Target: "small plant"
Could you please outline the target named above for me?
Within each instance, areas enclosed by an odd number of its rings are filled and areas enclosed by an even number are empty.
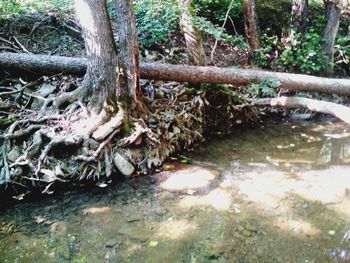
[[[271,66],[276,58],[278,58],[279,43],[279,39],[276,35],[270,36],[268,34],[269,31],[266,32],[268,33],[264,33],[261,38],[261,48],[258,49],[254,51],[253,58],[254,64],[255,64],[260,67],[265,68],[271,68]]]
[[[303,37],[302,34],[298,33],[288,42],[285,48],[282,52],[280,57],[279,62],[290,71],[295,72],[299,72],[307,74],[317,74],[321,71],[323,62],[323,58],[321,49],[322,41],[322,37],[311,28]]]
[[[261,98],[272,97],[276,97],[278,93],[277,94],[276,87],[277,89],[280,85],[280,83],[276,81],[272,80],[267,80],[259,83],[255,83],[248,86],[247,91],[247,92],[251,98]]]
[[[179,18],[179,14],[176,2],[171,0],[163,0],[159,1],[153,0],[141,0],[136,2],[135,10],[136,24],[138,30],[139,36],[139,40],[140,44],[146,47],[150,47],[156,43],[160,43],[166,40],[168,34],[176,29],[178,20]]]
[[[11,16],[29,13],[36,13],[34,12],[42,13],[54,11],[62,15],[72,12],[72,4],[70,0],[44,0],[40,1],[26,0],[0,0],[0,19],[7,18]]]

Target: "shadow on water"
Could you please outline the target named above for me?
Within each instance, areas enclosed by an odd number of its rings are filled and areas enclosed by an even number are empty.
[[[19,204],[2,212],[0,216],[0,262],[294,262],[350,262],[350,149],[350,135],[345,125],[334,123],[289,123],[291,124],[269,125],[260,129],[239,131],[224,138],[214,138],[194,151],[192,165],[166,164],[163,172],[149,177],[135,178],[106,189],[66,193],[36,202]]]

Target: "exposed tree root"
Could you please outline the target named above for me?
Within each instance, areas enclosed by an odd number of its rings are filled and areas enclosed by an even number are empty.
[[[222,97],[209,95],[206,91],[200,92],[186,88],[176,83],[150,83],[149,86],[157,89],[156,93],[161,92],[161,96],[155,99],[151,96],[150,100],[152,112],[147,120],[129,117],[121,106],[117,112],[112,114],[105,111],[97,115],[90,113],[86,105],[78,98],[81,91],[76,89],[70,90],[56,77],[55,81],[51,79],[42,79],[34,85],[19,83],[15,88],[9,89],[0,87],[0,102],[9,105],[1,109],[0,116],[7,121],[0,122],[0,187],[6,185],[11,186],[21,192],[36,188],[40,189],[44,193],[50,193],[56,182],[71,183],[89,180],[107,182],[116,176],[124,173],[127,177],[132,170],[136,174],[149,172],[161,165],[166,158],[177,151],[186,149],[196,141],[201,139],[205,123],[205,108],[210,104],[215,105],[215,100]],[[237,93],[232,93],[224,95],[232,98],[230,102],[226,101],[231,106],[222,109],[235,111],[240,110],[232,104]],[[49,86],[53,85],[51,94],[42,95],[44,87]],[[24,92],[29,95],[16,100],[17,95]],[[72,82],[67,77],[65,82]]]

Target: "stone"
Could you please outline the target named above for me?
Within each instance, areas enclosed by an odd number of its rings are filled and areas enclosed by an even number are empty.
[[[45,98],[51,94],[55,91],[56,87],[52,85],[49,83],[43,83],[40,88],[36,93],[36,94]]]
[[[105,243],[105,247],[108,248],[112,248],[116,246],[119,242],[117,239],[111,239],[109,240]]]
[[[18,165],[15,169],[14,174],[14,176],[18,177],[16,176],[21,176],[23,173],[23,168],[19,166]]]
[[[20,155],[20,151],[19,147],[16,146],[12,148],[12,150],[8,153],[8,157],[7,155],[9,161],[14,162],[15,162]]]
[[[310,113],[305,113],[301,114],[295,113],[293,114],[289,117],[293,120],[307,120],[311,118],[312,116],[312,114]]]
[[[35,98],[32,103],[31,106],[31,110],[38,111],[36,110],[40,110],[43,105],[43,101]]]
[[[123,175],[128,177],[132,175],[135,171],[135,169],[133,165],[121,154],[120,153],[116,153],[114,157],[114,163],[115,165],[118,169]]]

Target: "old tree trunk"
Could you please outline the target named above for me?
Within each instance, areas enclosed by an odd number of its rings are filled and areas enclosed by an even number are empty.
[[[350,79],[337,79],[318,77],[308,75],[276,72],[257,70],[234,68],[205,67],[167,64],[153,63],[140,63],[140,77],[144,79],[198,83],[209,83],[218,84],[247,85],[250,83],[257,83],[270,80],[274,80],[280,84],[277,88],[299,91],[318,92],[341,95],[350,96]],[[86,60],[82,58],[74,58],[54,56],[24,54],[6,53],[0,53],[0,68],[7,70],[11,69],[40,72],[50,74],[63,72],[70,74],[83,75],[86,70]]]
[[[142,118],[147,114],[147,109],[140,97],[138,56],[134,17],[132,10],[132,1],[126,0],[116,1],[116,9],[118,13],[118,31],[119,55],[117,52],[105,1],[85,0],[75,0],[75,8],[78,19],[81,25],[85,43],[87,58],[84,62],[86,72],[82,85],[72,90],[60,89],[58,95],[53,95],[46,98],[25,92],[25,88],[9,92],[4,92],[0,94],[5,97],[5,101],[18,93],[19,99],[13,101],[13,106],[21,102],[21,96],[29,96],[24,107],[15,107],[15,120],[12,116],[11,107],[8,116],[9,126],[4,133],[0,134],[0,151],[3,157],[0,162],[0,186],[10,183],[26,187],[40,187],[45,193],[57,181],[66,182],[74,180],[92,179],[105,181],[113,173],[118,172],[128,177],[135,171],[135,164],[127,152],[126,148],[135,142],[146,144],[146,149],[157,143],[153,133],[146,125]],[[33,100],[39,100],[39,110],[28,111],[26,107],[31,106]],[[141,153],[139,158],[146,159]],[[0,97],[1,106],[4,99]]]
[[[323,41],[322,50],[324,57],[324,70],[323,68],[324,75],[328,76],[333,74],[334,52],[334,46],[339,26],[340,19],[343,6],[347,0],[324,0],[325,8],[325,15],[327,23],[323,33]]]
[[[245,32],[246,38],[251,49],[258,49],[260,46],[260,30],[258,18],[256,10],[256,1],[254,0],[243,0],[243,11],[245,27]]]
[[[292,18],[292,29],[296,32],[298,32],[304,34],[306,30],[307,25],[308,5],[308,0],[293,0],[292,9],[292,14],[291,12]]]
[[[75,8],[77,16],[81,25],[84,38],[87,58],[87,69],[84,81],[82,92],[83,99],[90,98],[88,103],[90,110],[99,115],[103,110],[107,113],[111,113],[116,110],[117,100],[116,94],[118,94],[119,99],[126,89],[117,84],[118,64],[118,60],[116,52],[116,47],[112,37],[113,36],[109,19],[107,12],[106,6],[104,1],[82,0],[75,0]]]
[[[192,14],[193,10],[192,0],[181,0],[179,3],[181,12],[180,23],[181,28],[185,38],[186,45],[188,50],[189,64],[197,66],[203,66],[206,64],[206,60],[202,37],[200,33],[195,27]]]

